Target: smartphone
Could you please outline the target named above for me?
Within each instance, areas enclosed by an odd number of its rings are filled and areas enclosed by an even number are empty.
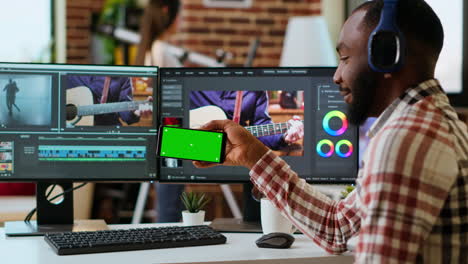
[[[191,160],[211,162],[216,163],[223,163],[225,154],[226,136],[225,132],[217,132],[193,129],[189,129],[167,126],[162,126],[159,128],[157,148],[157,156],[161,157]]]

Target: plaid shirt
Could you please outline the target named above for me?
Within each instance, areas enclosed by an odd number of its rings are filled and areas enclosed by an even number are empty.
[[[437,80],[429,80],[415,87],[410,88],[387,108],[368,132],[371,140],[363,158],[364,166],[359,170],[355,191],[351,192],[346,199],[338,202],[332,200],[298,177],[285,162],[270,151],[263,156],[252,169],[250,173],[252,182],[266,196],[305,234],[330,253],[338,254],[347,250],[346,243],[348,239],[359,232],[355,256],[356,263],[468,263],[468,134],[466,125],[459,120]]]

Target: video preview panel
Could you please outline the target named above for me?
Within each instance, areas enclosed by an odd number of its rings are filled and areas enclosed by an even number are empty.
[[[292,91],[282,90],[268,91],[262,90],[240,91],[206,90],[202,91],[190,91],[189,96],[190,100],[189,123],[189,128],[198,128],[212,120],[219,120],[228,119],[233,120],[235,103],[238,94],[242,95],[242,100],[239,123],[266,145],[280,156],[303,156],[303,138],[304,132],[303,125],[304,113],[303,90],[299,91]],[[295,138],[285,138],[286,133],[290,134],[295,133]]]
[[[50,75],[30,74],[0,74],[0,84],[2,95],[0,101],[0,127],[5,128],[21,128],[37,126],[41,126],[48,127],[52,125],[52,78]]]
[[[80,127],[107,126],[113,127],[138,126],[154,127],[153,104],[153,97],[146,91],[153,91],[154,84],[156,84],[154,78],[121,76],[91,75],[68,74],[63,79],[66,92],[65,108],[66,110],[66,128]],[[134,96],[135,92],[140,95]]]

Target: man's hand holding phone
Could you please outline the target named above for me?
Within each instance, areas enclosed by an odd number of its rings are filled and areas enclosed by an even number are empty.
[[[201,127],[202,130],[215,131],[221,131],[226,133],[227,139],[226,141],[225,158],[223,165],[232,166],[243,166],[251,169],[256,163],[269,149],[260,141],[244,128],[238,124],[230,120],[214,120]],[[206,168],[218,165],[216,164],[204,162],[194,161],[193,165],[199,168]]]

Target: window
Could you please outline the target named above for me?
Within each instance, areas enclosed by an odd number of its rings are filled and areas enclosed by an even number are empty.
[[[8,2],[8,8],[3,7],[0,11],[0,16],[3,23],[0,24],[0,30],[2,38],[2,49],[0,49],[0,61],[21,62],[49,62],[52,42],[52,5],[51,0],[20,0]]]

